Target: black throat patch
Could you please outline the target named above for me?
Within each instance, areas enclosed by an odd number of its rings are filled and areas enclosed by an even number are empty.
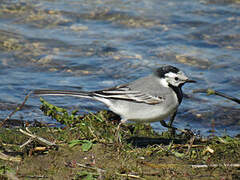
[[[182,89],[181,88],[182,86],[177,87],[170,85],[168,86],[173,89],[173,90],[176,94],[178,99],[179,105],[181,104],[183,97]]]

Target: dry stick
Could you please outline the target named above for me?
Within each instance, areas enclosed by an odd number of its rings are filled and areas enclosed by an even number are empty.
[[[80,163],[76,163],[76,165],[80,167],[89,169],[97,171],[99,173],[103,173],[107,171],[105,170],[100,168],[88,166],[85,165]],[[140,177],[140,176],[129,174],[125,174],[115,173],[116,175],[125,177],[129,177],[139,179],[145,179]]]
[[[21,178],[39,178],[37,179],[43,178],[41,179],[45,178],[44,179],[48,178],[48,176],[42,175],[31,175],[33,176],[29,175],[22,175]]]
[[[189,146],[189,144],[174,144],[173,143],[172,148],[180,148],[178,147],[184,148],[188,148]],[[197,147],[202,148],[207,147],[204,145],[196,145],[192,144],[191,147],[194,148],[199,148]]]
[[[22,109],[28,99],[32,92],[32,91],[28,93],[25,97],[23,102],[21,102],[23,103],[18,106],[17,107],[14,111],[9,114],[0,124],[0,128],[4,125],[6,121],[10,119],[16,112]]]
[[[239,104],[240,104],[240,99],[230,96],[220,92],[216,91],[212,89],[208,88],[209,89],[199,89],[193,90],[193,93],[207,93],[208,95],[212,95],[212,94],[226,98]]]
[[[27,145],[31,143],[34,139],[33,138],[29,138],[28,141],[27,141],[23,144],[19,147],[22,148]]]
[[[28,96],[25,96],[24,101],[12,112],[0,123],[0,128],[4,125],[6,121],[10,119],[16,112],[22,109],[30,95],[31,95],[32,91],[31,92],[26,95]],[[1,152],[0,153],[0,159],[11,161],[18,162],[22,161],[21,160],[21,158],[9,156]]]
[[[194,142],[196,136],[195,135],[191,137],[193,138],[190,139],[189,145],[188,143],[188,148],[186,154],[190,154],[189,153]]]
[[[140,176],[129,174],[123,174],[117,173],[115,174],[121,176],[126,177],[139,179],[143,179],[143,180],[145,179],[140,177]]]
[[[38,136],[31,133],[27,127],[26,130],[27,131],[25,131],[21,129],[18,130],[25,135],[30,137],[30,138],[27,142],[20,146],[21,147],[22,147],[28,144],[34,139],[41,143],[45,145],[52,146],[58,147],[57,146],[56,144],[46,140],[46,139],[43,138]]]
[[[80,167],[89,169],[94,170],[101,173],[107,171],[105,170],[100,168],[88,166],[80,163],[76,163],[76,165]]]
[[[10,161],[16,162],[20,162],[21,160],[21,158],[17,157],[9,156],[1,152],[0,153],[0,159]]]
[[[201,168],[216,167],[226,167],[239,168],[240,166],[240,164],[224,164],[226,163],[222,164],[212,164],[206,165],[208,164],[191,165],[175,164],[154,164],[146,162],[143,162],[142,164],[147,166],[150,167],[157,169],[170,168],[174,168],[181,167],[179,168],[188,167],[190,166],[192,168]]]
[[[228,167],[232,167],[239,168],[240,166],[240,164],[212,164],[208,165],[202,164],[204,165],[191,165],[192,168],[201,168],[216,167],[223,167],[221,166]]]

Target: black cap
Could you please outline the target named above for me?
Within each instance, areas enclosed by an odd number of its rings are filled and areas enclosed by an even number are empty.
[[[165,77],[165,74],[170,72],[177,73],[180,71],[179,69],[173,66],[169,65],[164,65],[164,66],[157,68],[155,72],[155,75],[161,78]]]

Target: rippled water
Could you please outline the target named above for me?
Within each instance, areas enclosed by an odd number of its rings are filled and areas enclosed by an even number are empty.
[[[170,0],[166,1],[148,0],[131,0],[127,1],[113,0],[67,0],[31,0],[0,0],[0,74],[1,78],[0,85],[0,110],[1,118],[5,118],[9,113],[15,109],[16,105],[22,102],[26,94],[32,89],[47,88],[51,89],[94,90],[108,87],[131,81],[150,73],[152,69],[163,64],[176,65],[199,83],[195,85],[188,85],[184,86],[184,92],[193,98],[184,99],[175,122],[176,126],[184,128],[186,127],[201,131],[206,136],[213,127],[220,134],[226,133],[232,135],[239,133],[240,128],[239,121],[239,105],[219,97],[202,94],[191,94],[193,89],[210,87],[233,96],[240,97],[240,72],[240,0],[220,0]],[[53,97],[45,98],[52,103],[70,109],[79,109],[81,113],[92,110],[96,111],[105,108],[102,104],[73,98]],[[52,121],[43,116],[39,109],[40,103],[38,97],[31,97],[24,109],[12,118],[28,120]],[[153,123],[155,129],[164,129],[157,123]]]

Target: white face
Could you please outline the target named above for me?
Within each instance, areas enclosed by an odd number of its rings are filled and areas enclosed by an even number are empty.
[[[171,84],[173,86],[179,87],[178,86],[185,83],[188,79],[188,77],[181,71],[180,71],[177,73],[170,72],[165,74],[165,78],[164,78],[168,84]]]

